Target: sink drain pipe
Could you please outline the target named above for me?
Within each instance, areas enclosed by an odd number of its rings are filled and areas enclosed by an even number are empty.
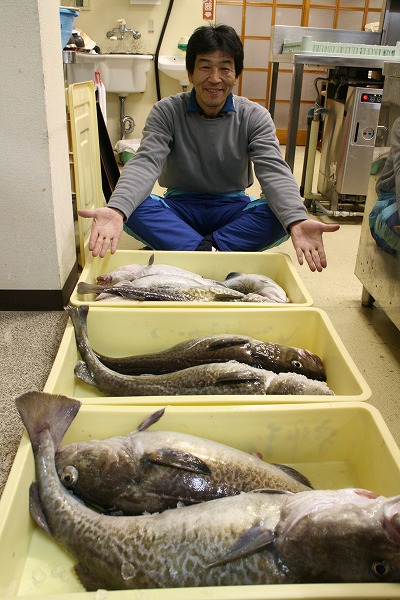
[[[154,57],[155,79],[156,84],[157,100],[161,100],[161,95],[159,77],[158,63],[158,59],[162,43],[171,12],[175,0],[170,0],[160,35]]]

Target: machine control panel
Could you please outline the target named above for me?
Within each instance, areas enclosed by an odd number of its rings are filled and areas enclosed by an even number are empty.
[[[382,102],[382,94],[377,93],[373,93],[363,92],[360,97],[360,102],[365,102],[379,104]]]
[[[367,127],[362,130],[362,137],[366,140],[371,140],[374,138],[375,134],[375,129],[372,127]]]

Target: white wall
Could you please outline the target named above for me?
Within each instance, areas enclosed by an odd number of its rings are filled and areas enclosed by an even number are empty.
[[[91,0],[90,10],[82,10],[76,19],[74,25],[77,29],[81,29],[95,41],[103,54],[112,51],[124,51],[131,49],[132,41],[131,35],[121,42],[112,42],[106,36],[106,32],[117,26],[117,19],[125,19],[128,27],[141,32],[142,36],[139,42],[141,51],[154,55],[170,0],[161,0],[161,5],[131,5],[128,0]],[[173,6],[161,49],[159,54],[180,54],[177,45],[180,36],[189,36],[196,27],[206,24],[202,17],[203,0],[175,0]],[[143,94],[130,94],[125,103],[125,113],[132,116],[136,122],[135,131],[126,137],[140,137],[148,113],[151,107],[157,100],[155,81],[154,67],[152,66],[147,76],[147,88]],[[109,134],[113,145],[119,138],[119,102],[117,94],[107,94],[107,117]],[[161,95],[165,96],[180,92],[181,88],[178,82],[160,73],[160,81]],[[148,25],[149,19],[153,20],[154,28],[154,33],[148,33]],[[64,0],[61,4],[65,6],[70,5]]]
[[[60,290],[71,272],[76,260],[71,194],[66,123],[62,58],[59,25],[59,3],[55,0],[2,0],[2,34],[0,38],[1,106],[0,139],[1,190],[0,201],[0,252],[2,266],[0,270],[0,290]]]

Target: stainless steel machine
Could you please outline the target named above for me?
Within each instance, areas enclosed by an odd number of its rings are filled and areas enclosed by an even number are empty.
[[[369,221],[369,214],[375,204],[377,198],[376,189],[376,183],[380,173],[379,170],[371,175],[365,207],[365,212],[362,224],[360,240],[355,269],[355,274],[363,285],[362,298],[362,304],[370,306],[375,300],[400,330],[400,261],[397,257],[384,252],[376,243],[370,232]],[[376,150],[381,158],[388,154],[391,141],[391,134],[394,121],[400,117],[400,61],[396,63],[385,63],[383,70],[385,78],[383,90],[382,104],[379,117],[379,123],[381,135],[377,142]]]
[[[329,201],[331,210],[337,210],[339,205],[346,203],[364,203],[367,194],[370,170],[373,160],[375,141],[377,133],[379,115],[382,99],[382,89],[378,88],[353,86],[349,85],[344,99],[335,96],[327,98],[325,105],[326,112],[324,122],[320,164],[317,188],[319,192],[325,200]]]

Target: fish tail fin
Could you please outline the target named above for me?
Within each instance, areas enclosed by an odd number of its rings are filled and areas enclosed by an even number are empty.
[[[89,305],[79,305],[78,307],[69,305],[64,308],[71,320],[74,328],[76,341],[78,348],[82,353],[82,338],[87,342],[87,317],[89,310]]]
[[[81,402],[65,396],[55,395],[37,391],[28,391],[16,397],[15,402],[18,411],[31,439],[33,450],[36,451],[38,447],[40,438],[40,433],[46,428],[50,431],[55,447],[58,448],[67,430],[81,406]]]
[[[79,325],[86,329],[87,321],[87,317],[89,310],[89,306],[85,304],[77,306],[67,305],[64,309],[67,313],[71,319],[74,325]],[[89,285],[91,284],[86,284]]]
[[[77,288],[77,293],[82,295],[94,293],[100,293],[104,291],[104,287],[100,285],[92,284],[85,282],[79,282]]]

